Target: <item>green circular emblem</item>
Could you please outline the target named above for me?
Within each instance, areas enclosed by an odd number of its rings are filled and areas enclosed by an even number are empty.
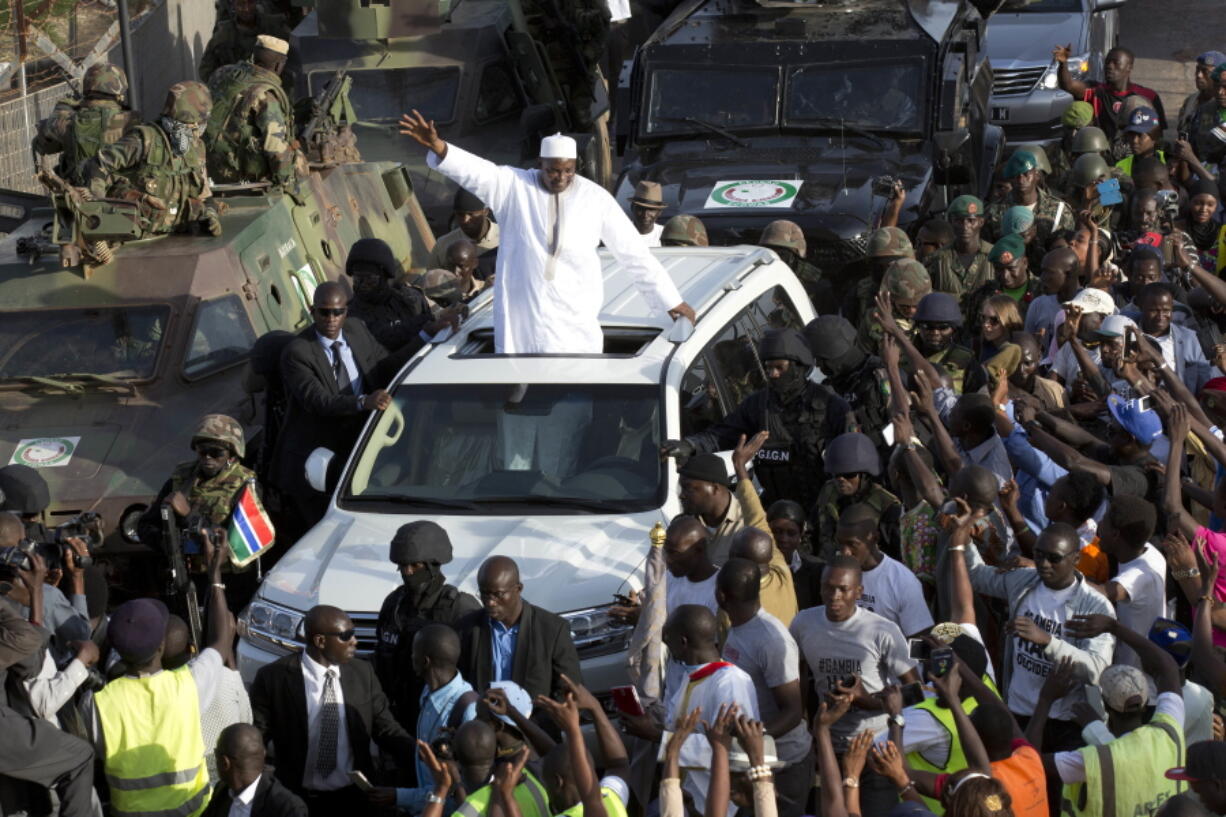
[[[56,438],[42,438],[29,441],[19,446],[14,455],[14,461],[31,467],[48,467],[62,464],[71,458],[75,450],[75,442],[67,438],[58,437]]]
[[[733,207],[765,207],[788,202],[797,195],[799,183],[794,183],[775,181],[737,181],[720,186],[713,191],[712,199],[721,205]]]

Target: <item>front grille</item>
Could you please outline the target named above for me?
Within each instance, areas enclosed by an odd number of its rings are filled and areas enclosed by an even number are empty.
[[[845,239],[840,241],[811,243],[809,250],[809,260],[827,274],[836,272],[848,263],[863,258],[866,250],[866,239]]]
[[[1028,94],[1043,77],[1047,70],[1047,66],[1039,66],[1016,69],[993,69],[993,94],[999,96],[1018,96]]]
[[[1024,142],[1035,142],[1051,140],[1060,138],[1062,129],[1059,119],[1048,122],[1017,124],[1004,123],[1002,126],[1005,132],[1007,143],[1012,144]]]

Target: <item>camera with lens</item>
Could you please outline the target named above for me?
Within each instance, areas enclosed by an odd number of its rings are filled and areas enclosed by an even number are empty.
[[[101,545],[102,539],[101,533],[102,519],[101,514],[93,511],[86,511],[59,525],[54,529],[51,543],[58,546],[69,544],[68,539],[77,538],[85,541],[88,551],[88,555],[84,556],[74,553],[74,565],[79,568],[87,567],[93,564],[93,551]]]
[[[96,667],[86,667],[87,674],[85,680],[79,685],[79,689],[86,690],[93,693],[100,691],[107,683],[107,679],[103,673]]]
[[[872,185],[872,191],[873,195],[888,199],[893,198],[898,181],[897,177],[890,175],[882,175],[874,178]]]
[[[452,752],[452,736],[448,733],[444,733],[431,742],[431,749],[437,759],[441,761],[446,761],[454,759]]]
[[[33,568],[32,556],[37,552],[38,544],[31,539],[22,539],[17,545],[0,549],[0,574],[12,576],[18,571],[27,571]]]
[[[1169,229],[1174,222],[1179,216],[1179,200],[1177,191],[1167,190],[1160,190],[1155,196],[1159,219],[1164,228]]]

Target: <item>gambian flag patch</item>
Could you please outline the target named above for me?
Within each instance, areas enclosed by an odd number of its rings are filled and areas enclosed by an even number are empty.
[[[244,487],[239,500],[232,514],[228,531],[231,564],[241,567],[262,556],[273,544],[275,537],[275,530],[267,513],[263,507],[250,481]]]

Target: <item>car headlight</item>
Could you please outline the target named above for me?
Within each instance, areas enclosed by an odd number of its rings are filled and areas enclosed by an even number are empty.
[[[1071,77],[1075,80],[1082,80],[1088,77],[1091,67],[1089,53],[1083,55],[1071,56],[1068,60],[1067,64]],[[1059,87],[1058,76],[1059,64],[1053,62],[1040,80],[1040,86],[1045,89],[1053,90]]]
[[[626,648],[633,626],[614,620],[608,612],[613,605],[602,606],[562,613],[562,618],[568,622],[580,660],[619,653]]]
[[[302,649],[304,645],[303,625],[304,613],[263,600],[257,597],[243,610],[238,619],[239,635],[251,642],[260,641],[270,643],[287,651],[296,651]]]

